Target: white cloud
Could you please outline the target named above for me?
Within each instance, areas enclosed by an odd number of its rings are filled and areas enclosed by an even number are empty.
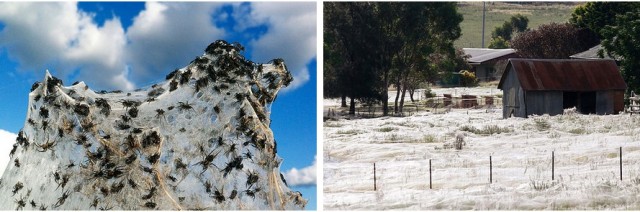
[[[307,167],[305,167],[299,170],[295,168],[293,168],[286,172],[284,175],[287,182],[289,186],[305,186],[316,185],[317,177],[316,172],[317,156],[316,156],[312,165]]]
[[[203,53],[208,44],[224,36],[224,30],[218,28],[213,24],[212,13],[222,4],[212,3],[173,3],[147,2],[146,7],[134,20],[133,24],[127,29],[127,35],[130,43],[127,47],[127,58],[132,70],[131,75],[134,81],[147,83],[153,80],[165,79],[156,73],[168,73],[174,69],[184,67],[192,60]]]
[[[18,62],[23,70],[27,70],[42,74],[45,69],[50,69],[59,75],[67,76],[77,69],[84,69],[80,76],[93,86],[104,87],[113,87],[121,89],[132,89],[132,83],[127,80],[117,77],[126,69],[122,60],[123,50],[126,43],[126,38],[119,20],[115,18],[106,21],[103,27],[98,27],[94,21],[92,15],[78,10],[77,4],[72,2],[38,3],[11,2],[13,3],[2,2],[0,6],[0,20],[5,26],[0,35],[0,44],[8,49],[10,57]]]
[[[144,9],[134,19],[132,25],[125,30],[117,17],[106,20],[102,27],[93,21],[94,14],[81,11],[74,2],[48,2],[44,3],[2,2],[0,6],[0,21],[5,26],[0,33],[0,47],[6,48],[11,59],[18,62],[20,70],[33,71],[41,77],[45,69],[50,69],[60,77],[65,78],[80,70],[77,77],[96,89],[114,89],[131,90],[138,84],[143,86],[164,79],[157,73],[166,73],[176,68],[184,67],[196,56],[201,55],[208,44],[227,35],[224,30],[215,26],[214,19],[226,19],[228,14],[221,11],[223,3],[195,2],[187,3],[147,2]],[[300,86],[309,80],[309,72],[305,66],[316,56],[316,2],[302,3],[297,2],[267,3],[259,2],[250,4],[232,3],[234,10],[233,16],[237,21],[235,30],[243,30],[253,26],[265,25],[269,28],[265,34],[245,45],[252,47],[253,51],[251,58],[257,62],[265,62],[278,57],[285,59],[287,66],[294,76],[294,80],[287,90]]]
[[[283,2],[279,3],[267,2],[255,2],[251,4],[251,11],[249,15],[243,15],[248,12],[244,9],[239,9],[239,15],[235,15],[241,20],[238,27],[245,28],[265,24],[269,27],[267,33],[250,43],[254,50],[252,57],[255,61],[265,62],[278,57],[283,58],[289,70],[294,75],[294,80],[290,86],[282,91],[294,89],[306,83],[309,79],[309,71],[306,67],[316,55],[317,42],[316,29],[317,8],[315,2]]]
[[[4,172],[5,168],[6,168],[10,161],[9,155],[10,151],[13,147],[13,143],[14,144],[17,137],[17,135],[7,131],[0,129],[0,177]]]

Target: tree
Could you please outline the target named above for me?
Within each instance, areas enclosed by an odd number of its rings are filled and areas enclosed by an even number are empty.
[[[528,28],[528,24],[529,20],[527,17],[520,14],[515,14],[517,15],[512,16],[509,21],[505,21],[501,26],[495,27],[492,33],[492,39],[489,48],[503,49],[509,47],[509,42],[512,38],[514,32],[518,33],[526,31]]]
[[[516,14],[510,18],[510,24],[511,24],[514,31],[520,33],[518,32],[523,32],[527,30],[528,28],[528,24],[529,20],[527,17],[520,14]]]
[[[609,54],[621,57],[621,73],[628,87],[627,92],[628,96],[632,90],[633,91],[638,94],[640,90],[640,8],[619,16],[616,18],[615,22],[605,27],[601,31],[603,38],[602,45]]]
[[[447,60],[454,58],[455,53],[452,42],[460,36],[460,29],[459,24],[462,20],[462,15],[457,12],[456,3],[446,2],[419,3],[381,2],[372,3],[368,2],[347,3],[329,2],[324,5],[324,26],[326,42],[324,46],[327,68],[332,70],[325,71],[325,83],[335,87],[325,89],[327,96],[346,96],[351,98],[350,114],[354,113],[354,98],[362,101],[379,100],[383,101],[383,115],[388,115],[388,88],[392,81],[399,89],[398,92],[404,95],[406,91],[412,89],[418,80],[434,80],[437,76],[436,65],[428,58],[434,54],[446,55]],[[401,100],[396,99],[395,111],[400,113],[405,99],[401,96]]]
[[[599,38],[603,38],[602,29],[609,25],[614,25],[616,21],[616,16],[621,15],[634,10],[640,7],[640,3],[634,2],[588,2],[575,8],[569,21],[572,24],[580,28],[586,28],[598,34]]]
[[[495,49],[504,49],[509,48],[509,44],[505,39],[501,37],[496,37],[498,38],[493,38],[488,46],[488,48]]]
[[[344,98],[348,97],[351,99],[350,103],[349,114],[355,114],[355,100],[371,101],[380,99],[379,81],[378,76],[370,62],[372,59],[369,53],[373,46],[380,43],[373,37],[376,23],[370,20],[373,10],[371,4],[367,3],[355,4],[357,3],[327,3],[325,5],[324,24],[324,33],[328,39],[323,48],[325,48],[325,54],[329,59],[324,61],[328,66],[323,81],[329,85],[334,87],[328,89],[326,85],[327,97],[335,97],[339,96]]]
[[[393,76],[395,80],[395,84],[398,88],[396,98],[394,102],[394,112],[399,113],[403,113],[404,97],[406,93],[415,83],[415,77],[421,77],[426,80],[433,79],[438,75],[433,63],[430,62],[429,57],[433,54],[441,54],[446,55],[450,59],[455,57],[455,49],[453,46],[453,41],[461,36],[461,31],[459,24],[463,19],[461,14],[457,12],[457,7],[456,3],[448,2],[431,2],[429,3],[380,3],[396,6],[395,15],[398,15],[398,36],[401,43],[401,49],[394,55],[395,72]]]
[[[513,32],[513,27],[510,22],[504,22],[502,26],[496,26],[492,32],[492,38],[496,38],[500,37],[504,39],[505,40],[510,40]]]
[[[511,47],[517,50],[520,57],[528,58],[566,59],[570,56],[588,49],[598,43],[597,35],[590,31],[585,29],[580,29],[570,24],[564,24],[552,23],[539,26],[537,29],[524,32],[515,37],[511,42]]]

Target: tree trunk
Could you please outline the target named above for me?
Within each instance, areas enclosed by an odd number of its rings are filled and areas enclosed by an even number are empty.
[[[400,80],[398,79],[396,86],[396,95],[394,103],[394,112],[396,115],[399,111],[398,105],[400,94]]]
[[[355,101],[353,97],[351,97],[350,100],[350,104],[349,115],[355,115]]]
[[[341,107],[347,107],[346,98],[347,98],[346,94],[343,94],[341,98]]]
[[[389,87],[388,72],[390,71],[386,71],[384,75],[384,87],[382,96],[383,106],[383,116],[388,116],[388,111],[389,113],[388,106],[388,85]]]
[[[415,92],[415,88],[410,88],[412,89],[409,89],[410,98],[411,102],[415,102],[414,98],[413,97]]]
[[[407,88],[406,84],[402,86],[402,92],[400,100],[400,105],[399,109],[400,113],[403,113],[403,109],[405,96],[407,89]]]

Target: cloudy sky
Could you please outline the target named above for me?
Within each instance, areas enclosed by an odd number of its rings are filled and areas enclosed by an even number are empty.
[[[307,209],[316,209],[316,185],[316,48],[317,44],[316,29],[316,2],[264,2],[244,3],[202,2],[192,3],[142,2],[82,2],[11,3],[1,2],[0,7],[0,80],[0,97],[3,101],[0,107],[0,171],[8,162],[8,152],[25,120],[29,89],[34,82],[43,80],[46,69],[64,81],[66,87],[75,81],[84,81],[94,90],[130,90],[151,85],[163,80],[165,75],[175,69],[186,66],[195,57],[201,55],[209,43],[219,39],[241,43],[247,48],[243,55],[253,61],[265,63],[275,58],[283,58],[294,77],[293,83],[281,93],[272,107],[272,128],[278,144],[278,153],[284,160],[281,169],[290,184],[295,184],[294,189],[301,191],[305,198],[311,199]]]

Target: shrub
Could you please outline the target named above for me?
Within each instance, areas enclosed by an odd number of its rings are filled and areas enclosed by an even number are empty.
[[[465,131],[481,135],[488,135],[504,133],[512,132],[512,130],[507,127],[500,127],[496,125],[489,125],[485,126],[481,129],[479,129],[475,127],[467,125],[465,125],[460,128],[461,131]]]
[[[426,143],[433,143],[437,142],[437,138],[435,136],[428,134],[430,135],[426,135],[423,137],[423,141]]]
[[[395,130],[398,128],[390,127],[385,127],[377,129],[377,131],[382,132],[390,132]]]
[[[550,183],[546,181],[538,180],[531,180],[530,184],[533,189],[537,191],[540,191],[545,190],[553,186],[553,183]]]
[[[471,72],[467,70],[462,70],[460,73],[460,82],[462,86],[467,87],[473,87],[478,85],[478,80],[475,74],[476,73]]]
[[[426,99],[435,97],[437,95],[430,89],[432,88],[426,88],[424,92],[424,96]]]
[[[544,131],[550,129],[550,124],[547,120],[540,118],[534,118],[535,125],[538,130],[540,131]]]
[[[456,150],[462,150],[463,146],[467,145],[466,144],[466,142],[464,140],[464,135],[460,134],[457,134],[456,137],[456,141],[454,142],[454,146]]]
[[[587,131],[583,128],[576,128],[569,130],[570,133],[575,134],[585,134],[586,132]]]

